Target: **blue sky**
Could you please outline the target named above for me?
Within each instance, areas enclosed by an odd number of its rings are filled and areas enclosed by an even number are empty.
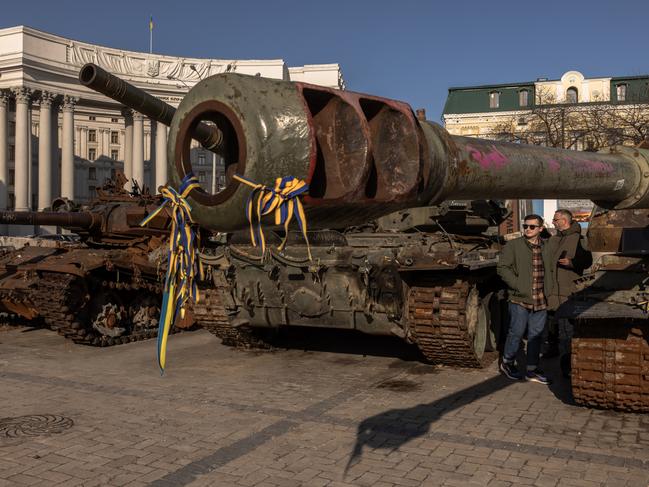
[[[649,2],[621,0],[605,2],[575,0],[535,2],[515,1],[436,1],[332,0],[319,2],[286,0],[247,1],[237,0],[192,1],[142,0],[75,1],[3,0],[0,28],[23,24],[78,40],[131,50],[148,51],[148,23],[150,14],[154,19],[154,52],[178,56],[244,59],[282,58],[290,65],[340,62],[348,89],[404,100],[415,108],[425,107],[431,120],[439,120],[449,87],[534,80],[539,77],[557,78],[570,69],[580,70],[586,77],[649,74],[647,19],[649,15]]]

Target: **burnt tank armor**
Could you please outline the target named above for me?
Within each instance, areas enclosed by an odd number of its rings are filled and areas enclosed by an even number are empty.
[[[72,208],[69,202],[55,201],[51,212],[0,212],[0,223],[11,225],[41,225],[62,227],[78,234],[80,238],[78,243],[49,247],[29,245],[17,250],[5,250],[0,259],[0,310],[15,314],[34,323],[41,323],[77,343],[101,346],[120,344],[156,336],[164,275],[169,218],[163,213],[146,228],[141,228],[138,223],[162,202],[160,197],[137,193],[130,193],[122,189],[126,180],[120,173],[117,181],[110,181],[97,191],[97,197],[88,205],[82,208]]]
[[[596,207],[592,213],[587,235],[589,249],[593,252],[594,262],[591,272],[577,281],[578,290],[558,311],[558,316],[574,320],[571,361],[572,368],[571,377],[573,392],[576,402],[583,405],[649,413],[649,289],[647,285],[649,274],[649,218],[646,210],[626,210],[610,211]]]
[[[507,210],[494,201],[448,201],[439,206],[402,210],[362,226],[343,229],[314,231],[308,234],[312,259],[308,259],[304,238],[295,234],[282,253],[270,248],[265,254],[251,245],[249,235],[242,233],[229,234],[223,242],[213,241],[202,250],[201,259],[210,269],[216,286],[203,286],[207,299],[195,306],[194,313],[205,327],[222,336],[227,343],[237,344],[246,339],[259,340],[253,330],[297,325],[358,330],[367,334],[395,335],[417,345],[428,360],[438,363],[476,368],[483,363],[484,352],[495,350],[500,332],[500,308],[502,300],[495,271],[500,243],[496,225],[503,220]],[[226,332],[217,318],[224,316],[235,331]],[[271,247],[280,242],[277,234],[268,232]]]
[[[649,208],[649,150],[619,146],[596,154],[454,136],[435,123],[417,120],[410,106],[400,101],[319,86],[226,73],[202,79],[187,94],[176,109],[140,91],[90,63],[80,71],[80,83],[169,125],[168,157],[170,185],[177,189],[182,179],[192,172],[191,156],[192,138],[221,157],[225,166],[226,186],[213,195],[207,188],[194,188],[188,197],[194,220],[205,230],[234,233],[248,226],[244,210],[251,189],[231,176],[236,173],[254,182],[272,187],[277,177],[292,176],[306,181],[310,191],[303,197],[315,258],[309,261],[296,236],[288,249],[277,253],[270,244],[264,256],[234,235],[221,237],[228,244],[205,250],[203,257],[211,272],[204,299],[196,311],[197,321],[225,336],[234,337],[247,326],[256,327],[301,324],[350,327],[378,333],[394,333],[416,342],[428,357],[438,362],[477,365],[480,361],[481,335],[489,301],[493,272],[474,266],[498,247],[459,225],[449,231],[449,222],[437,220],[434,231],[414,231],[419,225],[406,223],[416,212],[409,208],[441,207],[427,211],[443,213],[443,202],[527,198],[588,198],[611,211]],[[398,211],[391,221],[397,227],[382,222],[370,227],[367,223]]]

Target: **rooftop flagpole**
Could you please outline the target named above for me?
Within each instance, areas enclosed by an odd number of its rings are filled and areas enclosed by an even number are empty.
[[[150,47],[149,51],[151,55],[152,54],[153,40],[153,28],[154,26],[152,16],[150,16],[149,28],[150,34]]]

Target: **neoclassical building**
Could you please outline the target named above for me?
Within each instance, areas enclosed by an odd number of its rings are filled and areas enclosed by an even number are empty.
[[[120,169],[128,178],[153,190],[167,181],[166,156],[167,127],[130,110],[99,94],[85,88],[78,83],[79,67],[88,62],[93,62],[153,95],[175,106],[195,83],[208,76],[228,71],[285,80],[302,81],[334,88],[345,88],[339,64],[323,64],[288,67],[283,60],[232,60],[184,58],[115,49],[72,40],[24,26],[0,29],[0,209],[39,210],[49,207],[54,198],[61,196],[80,202],[88,201],[94,194],[94,189]],[[198,146],[192,152],[193,164],[202,183],[209,187],[218,183],[218,160]]]

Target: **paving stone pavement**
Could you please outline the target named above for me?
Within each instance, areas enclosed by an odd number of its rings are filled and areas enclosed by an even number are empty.
[[[317,351],[298,348],[268,352],[247,352],[229,349],[204,330],[170,337],[167,372],[162,377],[156,367],[154,341],[98,349],[74,345],[46,330],[14,328],[0,330],[0,418],[49,415],[72,419],[71,427],[34,436],[12,433],[0,419],[0,486],[42,485],[81,486],[377,486],[649,486],[649,416],[590,410],[571,405],[567,385],[560,379],[550,388],[533,383],[511,383],[497,374],[495,364],[484,370],[461,370],[421,364],[409,349],[393,340],[350,338],[349,334],[329,335],[335,346],[311,343]]]

